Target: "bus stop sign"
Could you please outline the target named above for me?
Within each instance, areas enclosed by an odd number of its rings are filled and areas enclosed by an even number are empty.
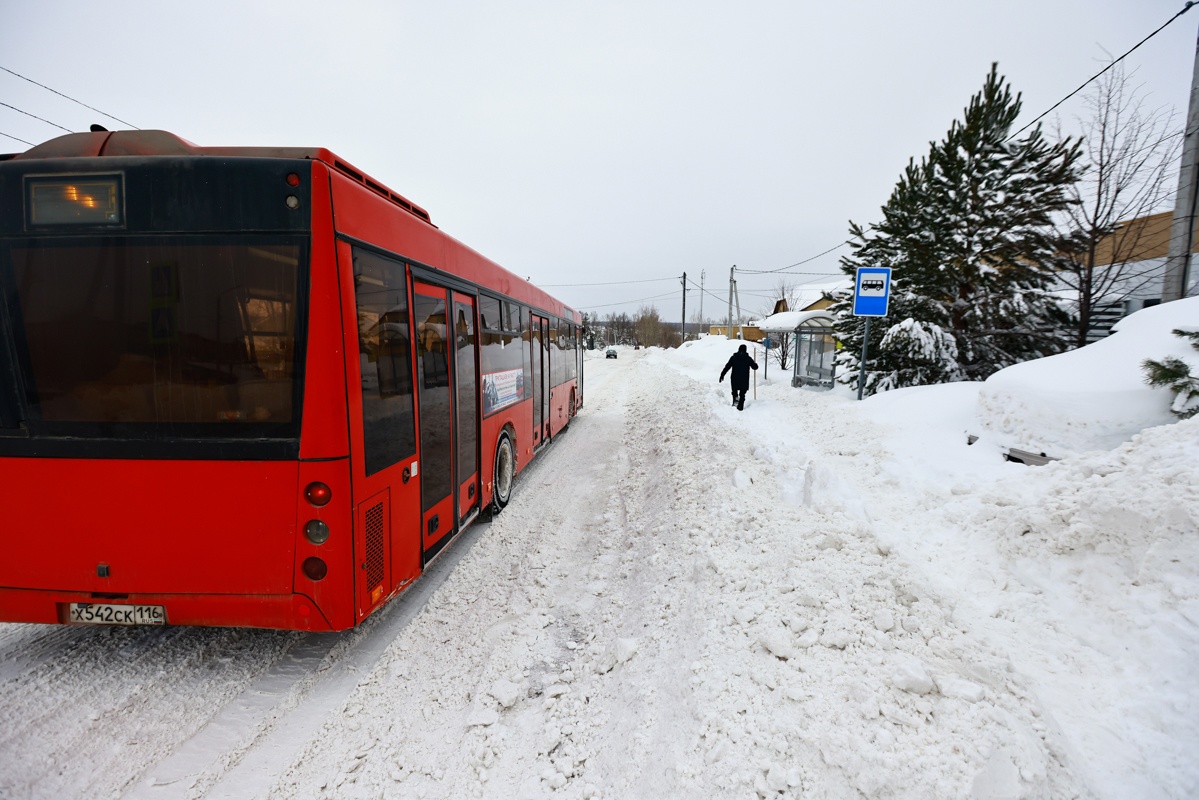
[[[886,316],[888,311],[891,277],[891,268],[861,267],[856,272],[855,289],[852,312],[854,316]]]

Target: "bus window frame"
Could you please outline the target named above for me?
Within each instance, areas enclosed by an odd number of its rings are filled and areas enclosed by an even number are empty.
[[[0,428],[0,456],[27,456],[193,460],[286,460],[299,458],[307,361],[312,244],[310,231],[141,232],[124,230],[65,236],[49,235],[41,231],[37,235],[0,238],[0,323],[13,335],[0,338],[0,349],[10,349],[11,367],[16,375],[16,412],[19,428]],[[97,246],[115,240],[134,246],[145,242],[186,244],[188,240],[208,246],[265,244],[296,246],[297,253],[291,396],[292,420],[276,423],[228,423],[239,427],[224,427],[222,422],[152,423],[143,422],[45,421],[37,402],[29,397],[37,388],[27,386],[26,377],[33,374],[26,331],[18,305],[12,252],[14,247]],[[0,354],[0,370],[6,366]]]
[[[400,293],[403,297],[406,332],[405,362],[408,385],[406,393],[402,392],[394,396],[407,396],[407,404],[402,414],[409,426],[407,433],[411,435],[410,449],[403,452],[399,457],[389,460],[395,451],[382,451],[375,449],[378,445],[375,435],[379,432],[367,424],[367,402],[364,377],[361,371],[361,358],[359,354],[359,392],[362,421],[360,427],[362,439],[364,476],[369,477],[379,474],[396,465],[415,458],[419,449],[419,427],[416,408],[414,361],[412,348],[413,342],[413,331],[410,263],[402,257],[361,243],[350,241],[350,277],[352,282],[351,293],[354,303],[355,319],[361,313],[358,288],[358,258],[360,254],[385,262],[399,271],[402,284],[397,287],[384,285],[386,289]],[[355,339],[361,347],[360,328],[357,323],[353,326],[356,332]]]

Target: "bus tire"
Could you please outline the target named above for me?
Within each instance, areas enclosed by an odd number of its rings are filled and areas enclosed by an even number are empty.
[[[514,445],[508,431],[502,431],[497,444],[494,465],[492,509],[493,514],[498,514],[509,502],[515,477],[516,457]]]

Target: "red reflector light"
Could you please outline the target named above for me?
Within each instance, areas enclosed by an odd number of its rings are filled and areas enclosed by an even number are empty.
[[[316,507],[323,507],[329,503],[332,495],[330,487],[323,483],[319,482],[313,482],[305,488],[304,495],[307,501],[312,505]]]
[[[300,185],[300,178],[298,174],[294,173],[289,173],[286,177],[286,183],[290,186],[296,187]]]
[[[314,557],[309,557],[302,563],[302,571],[307,578],[313,581],[320,581],[326,576],[328,571],[326,563],[321,559]]]

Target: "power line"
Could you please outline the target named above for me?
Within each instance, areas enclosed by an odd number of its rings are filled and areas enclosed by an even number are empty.
[[[692,281],[690,280],[687,282],[691,283],[706,296],[710,297],[723,303],[727,298],[715,294],[710,290],[700,287]]]
[[[0,131],[0,136],[3,136],[7,138],[12,139],[16,141],[21,142],[27,145],[33,146],[33,143],[27,141],[11,135],[1,132]]]
[[[595,305],[580,305],[576,307],[581,311],[588,311],[616,306],[620,306],[680,296],[680,290],[664,294],[620,302]],[[693,288],[702,292],[706,296],[723,303],[728,297],[715,294],[712,290],[702,287],[695,279],[688,278],[688,284]],[[561,286],[616,285],[652,282],[666,280],[678,280],[677,276],[672,278],[647,280],[639,281],[615,282],[604,284],[565,284]],[[743,294],[750,296],[766,298],[774,298],[771,288],[760,289],[746,289]],[[812,275],[820,277],[832,277],[843,273],[781,273],[769,272],[760,274],[789,274]],[[547,284],[537,284],[545,287],[554,286]]]
[[[19,78],[71,101],[86,108],[134,129],[140,129],[135,126],[123,120],[77,100],[65,94],[13,71],[0,65],[0,69]]]
[[[664,294],[633,300],[598,305],[576,306],[581,311],[627,305],[660,299],[678,297],[681,290]],[[727,298],[699,285],[695,280],[689,278],[688,283],[691,287],[702,292],[706,296],[723,303]],[[633,284],[669,280],[679,280],[675,278],[645,280],[641,281],[615,282],[603,284],[563,284],[559,286],[621,285],[625,283]],[[770,288],[760,290],[748,289],[743,294],[758,297],[774,297]],[[831,277],[842,273],[764,273],[768,274],[790,274],[813,275],[821,277]],[[537,284],[544,287],[556,286],[548,284]]]
[[[619,285],[655,282],[660,282],[670,280],[678,280],[674,277],[669,278],[651,279],[628,281],[620,281],[596,283],[553,284],[544,284],[538,283],[537,285],[543,288],[578,287]]]
[[[770,271],[766,272],[745,270],[745,274],[762,275],[788,275],[803,276],[826,277],[832,277],[844,274],[840,271],[834,272],[802,272]],[[738,269],[738,274],[742,274],[742,270]]]
[[[6,107],[25,115],[56,127],[69,133],[74,133],[70,129],[55,123],[6,103],[0,102],[0,106]]]
[[[1127,51],[1063,98],[1046,111],[1027,124],[1009,137],[1008,142],[1038,122],[1109,70],[1188,11],[1195,5],[1194,0],[1188,0],[1183,9],[1173,16],[1166,22]]]
[[[805,264],[830,253],[849,243],[848,239],[827,250],[793,264],[773,270],[752,270],[738,269],[738,273],[750,275],[779,274],[824,277],[838,276],[841,272],[787,272],[783,271]],[[580,287],[599,286],[628,285],[679,280],[677,275],[665,278],[586,283],[552,284],[539,283],[536,285],[546,288]],[[689,279],[688,284],[699,287],[698,283]],[[709,291],[704,293],[715,297]]]
[[[590,310],[615,306],[627,305],[644,302],[652,300],[661,299],[678,296],[680,292],[677,291],[668,293],[644,298],[636,300],[632,300],[615,303],[611,303],[599,305],[581,306],[576,307],[581,311]]]
[[[781,273],[786,270],[805,264],[830,253],[850,243],[848,239],[824,251],[813,256],[793,264],[774,270],[755,270],[739,269],[738,272],[745,274],[768,274]],[[788,273],[791,274],[833,274],[831,273]]]

